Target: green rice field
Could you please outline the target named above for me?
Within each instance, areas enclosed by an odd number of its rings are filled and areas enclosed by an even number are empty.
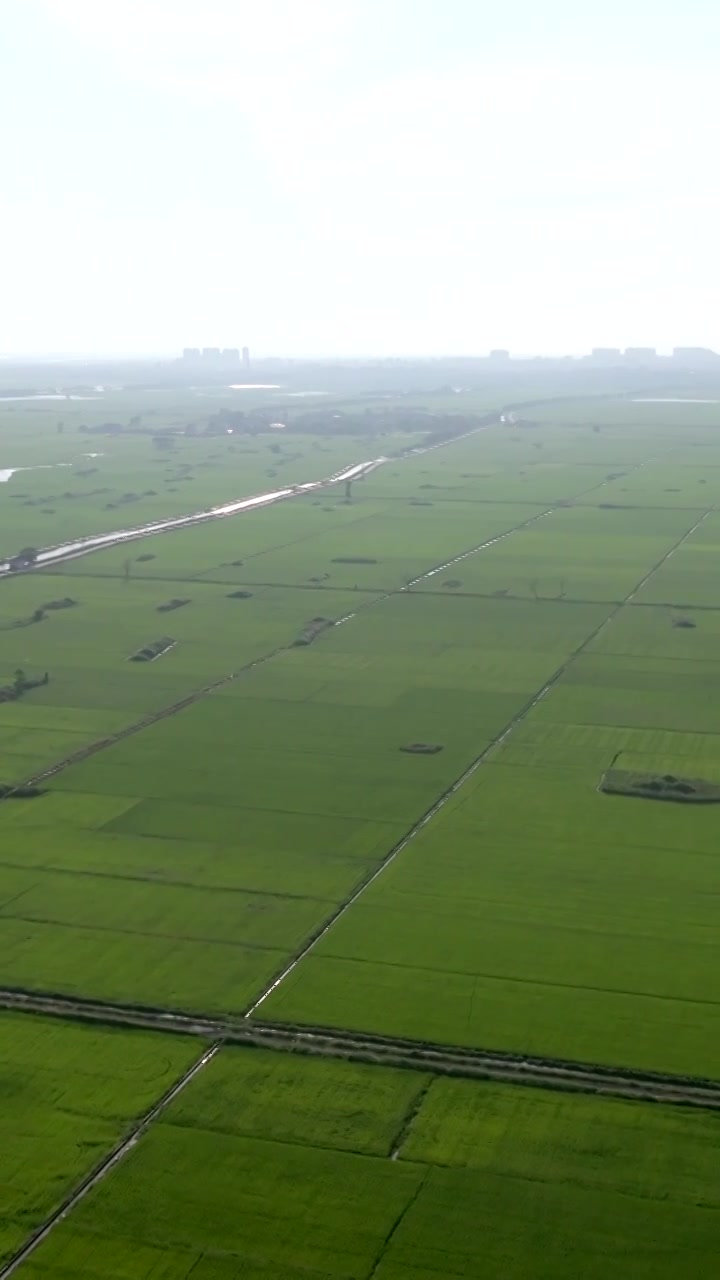
[[[612,1269],[643,1280],[671,1280],[682,1258],[683,1274],[696,1280],[711,1271],[716,1250],[720,1204],[715,1182],[719,1120],[684,1110],[426,1077],[416,1073],[227,1049],[182,1094],[119,1167],[53,1233],[20,1272],[28,1277],[85,1280],[201,1276],[203,1280],[336,1278],[402,1280],[493,1275],[557,1280],[581,1275],[600,1280]]]
[[[189,1038],[96,1028],[19,1014],[1,1013],[0,1077],[3,1101],[0,1146],[0,1267],[22,1244],[25,1239],[117,1143],[133,1125],[167,1091],[199,1055],[198,1047]]]
[[[66,1017],[84,1000],[143,1010],[158,1023],[169,1012],[351,1033],[720,1081],[719,808],[601,791],[606,771],[720,782],[720,405],[636,402],[630,395],[558,399],[489,422],[479,416],[513,398],[456,394],[459,439],[422,452],[431,431],[400,426],[403,397],[329,401],[331,411],[368,413],[367,429],[308,431],[277,390],[248,392],[244,404],[286,419],[285,429],[206,433],[215,413],[235,411],[232,392],[114,390],[95,401],[0,407],[0,437],[7,466],[28,467],[0,484],[0,546],[6,556],[325,477],[361,459],[388,459],[368,475],[221,520],[151,536],[0,580],[0,785],[0,863],[0,991],[58,998]],[[29,1280],[237,1280],[428,1280],[432,1277],[634,1280],[708,1276],[720,1243],[714,1178],[719,1148],[716,1112],[440,1077],[429,1072],[225,1046],[16,1271]],[[82,1024],[5,1012],[0,1074],[14,1103],[0,1161],[0,1252],[7,1260],[203,1051],[204,1038]],[[139,429],[96,433],[94,426],[139,419]],[[132,659],[153,643],[162,651],[152,662]]]

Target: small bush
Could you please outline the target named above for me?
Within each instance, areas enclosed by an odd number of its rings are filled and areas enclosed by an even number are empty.
[[[169,637],[163,637],[148,644],[129,657],[131,662],[149,662],[161,656],[175,646],[176,641]]]
[[[21,785],[17,786],[10,784],[0,784],[0,799],[21,799],[34,798],[44,794],[44,790],[32,785]]]
[[[50,611],[61,610],[77,606],[77,601],[70,597],[66,597],[45,602],[40,609]]]
[[[292,647],[303,647],[310,644],[326,629],[334,625],[332,620],[322,617],[317,617],[310,620],[306,625],[301,633],[293,642]]]
[[[170,600],[157,606],[157,611],[162,612],[170,612],[185,606],[192,602],[190,598],[173,598]]]

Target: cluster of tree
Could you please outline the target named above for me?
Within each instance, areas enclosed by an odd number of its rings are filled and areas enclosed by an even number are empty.
[[[120,435],[163,436],[170,437],[187,434],[194,434],[196,430],[196,424],[179,424],[175,426],[161,428],[156,425],[145,425],[142,415],[138,414],[130,418],[126,424],[119,422],[110,421],[93,425],[81,424],[78,428],[78,432],[86,434],[113,435]],[[150,415],[156,411],[150,410]]]
[[[281,409],[276,405],[259,406],[249,410],[223,408],[211,415],[204,424],[193,422],[160,428],[156,425],[146,424],[140,414],[132,417],[127,424],[111,421],[90,426],[83,424],[78,429],[81,433],[113,436],[120,435],[151,436],[155,445],[161,448],[171,448],[178,437],[187,436],[215,437],[233,434],[254,436],[275,429],[281,413],[284,420],[282,424],[287,431],[313,435],[375,435],[399,432],[428,433],[428,443],[441,443],[482,423],[482,418],[452,413],[437,413],[425,408],[395,405],[379,405],[342,409],[337,406],[317,407],[301,412],[288,413],[287,406]]]
[[[131,431],[131,428],[120,423],[114,422],[108,422],[91,426],[82,423],[78,428],[79,433],[93,434],[116,435],[125,433]]]
[[[27,546],[9,559],[9,565],[11,569],[15,570],[28,568],[35,563],[39,555],[39,550],[32,546]]]
[[[289,415],[283,410],[286,420],[283,424],[288,434],[297,433],[312,435],[376,435],[397,432],[425,432],[429,443],[451,439],[481,423],[479,418],[447,413],[434,413],[426,409],[394,405],[346,411],[335,407],[320,407]],[[256,408],[250,411],[223,409],[212,415],[203,431],[202,435],[247,434],[252,435],[271,430],[277,425],[278,409],[270,406]]]
[[[31,689],[45,685],[49,683],[49,673],[45,672],[43,677],[36,679],[29,679],[23,669],[19,668],[15,671],[13,683],[0,687],[0,702],[15,701]]]

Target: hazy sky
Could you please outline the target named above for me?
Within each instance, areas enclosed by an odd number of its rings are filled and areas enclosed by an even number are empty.
[[[191,345],[243,345],[267,354],[468,354],[506,345],[517,352],[579,352],[593,345],[720,345],[720,178],[718,174],[720,5],[711,0],[384,0],[0,0],[0,245],[0,352],[160,352]]]

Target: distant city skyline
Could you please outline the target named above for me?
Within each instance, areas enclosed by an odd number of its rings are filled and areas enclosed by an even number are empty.
[[[571,352],[515,351],[508,348],[493,348],[484,351],[435,353],[323,352],[299,356],[284,352],[254,353],[253,362],[274,361],[304,362],[333,361],[381,362],[391,360],[427,362],[440,361],[478,361],[494,364],[499,367],[510,367],[514,364],[533,361],[562,361],[606,363],[636,363],[646,361],[714,364],[720,361],[720,352],[704,346],[677,346],[665,349],[648,346],[606,346]],[[250,367],[250,347],[185,346],[180,353],[159,347],[151,352],[64,352],[54,351],[34,353],[0,352],[0,362],[35,363],[47,362],[138,361],[172,362],[200,368]]]

